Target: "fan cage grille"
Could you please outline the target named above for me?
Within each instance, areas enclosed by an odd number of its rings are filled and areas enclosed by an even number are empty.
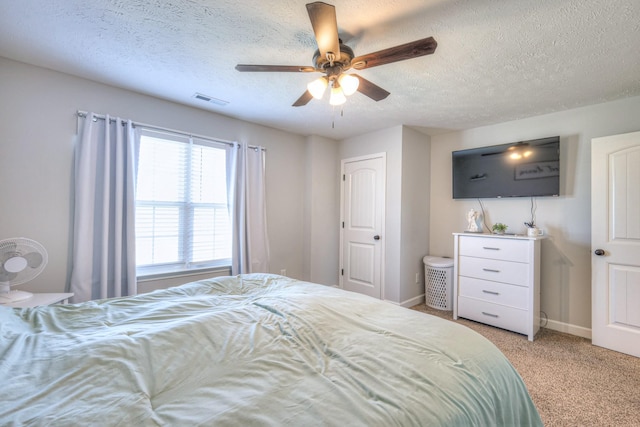
[[[48,254],[44,246],[34,240],[22,237],[5,239],[0,241],[0,280],[5,285],[13,286],[25,283],[37,277],[44,269],[48,261]],[[5,262],[9,259],[16,256],[24,256],[34,252],[40,254],[42,258],[37,266],[28,266],[14,277],[7,280],[2,280],[2,276],[6,273],[4,266]]]

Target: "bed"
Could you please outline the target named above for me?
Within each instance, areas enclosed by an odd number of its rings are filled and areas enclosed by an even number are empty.
[[[355,293],[271,274],[251,274],[200,281],[136,296],[74,304],[22,309],[0,308],[0,425],[166,426],[317,426],[490,426],[543,425],[519,374],[492,343],[464,326]]]

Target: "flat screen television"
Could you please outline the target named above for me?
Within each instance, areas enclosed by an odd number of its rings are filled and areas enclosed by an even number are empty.
[[[556,136],[547,138],[456,151],[452,153],[453,193],[453,199],[559,196],[560,184],[560,151],[559,142],[560,138]]]

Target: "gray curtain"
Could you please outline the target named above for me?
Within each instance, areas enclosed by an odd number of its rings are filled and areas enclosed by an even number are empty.
[[[135,182],[136,152],[132,121],[88,113],[84,119],[81,133],[76,145],[75,160],[75,193],[74,226],[71,284],[70,292],[74,292],[73,303],[97,299],[137,294],[135,260]]]
[[[261,147],[250,147],[245,143],[240,143],[230,151],[229,184],[229,194],[232,210],[231,214],[233,235],[232,275],[248,273],[269,272],[269,250],[266,215],[265,154],[265,150]]]

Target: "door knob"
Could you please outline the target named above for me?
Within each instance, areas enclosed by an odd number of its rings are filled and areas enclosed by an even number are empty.
[[[605,253],[606,252],[602,249],[596,249],[594,252],[595,255],[599,256],[603,256]]]
[[[380,236],[379,235],[375,235],[374,238],[374,240],[380,240]]]

